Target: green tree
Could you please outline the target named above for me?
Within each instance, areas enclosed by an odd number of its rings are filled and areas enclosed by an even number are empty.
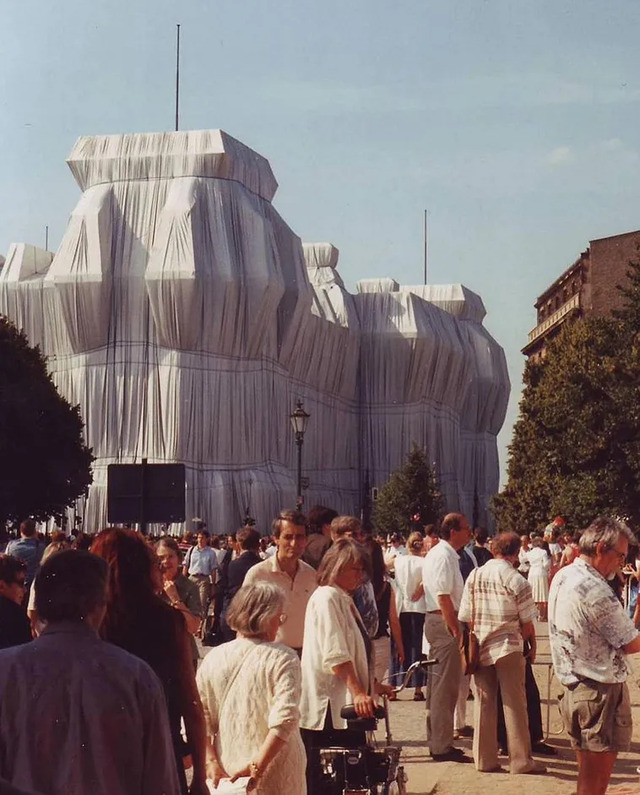
[[[83,441],[83,425],[78,406],[72,406],[59,395],[46,367],[46,362],[38,347],[30,347],[26,337],[7,318],[0,316],[0,521],[11,519],[17,520],[30,516],[40,520],[61,514],[76,498],[85,493],[92,480],[91,470],[92,454]]]
[[[426,451],[413,444],[406,461],[400,468],[394,471],[389,479],[379,490],[377,500],[374,505],[373,516],[374,523],[379,531],[386,533],[398,533],[407,534],[415,521],[414,517],[419,517],[418,521],[422,525],[435,522],[441,512],[441,496],[439,492],[435,470],[429,463]]]
[[[625,298],[625,305],[609,318],[590,318],[569,323],[550,345],[543,363],[528,363],[525,368],[525,387],[509,453],[507,486],[492,502],[499,528],[528,532],[547,523],[556,514],[561,515],[575,527],[584,527],[599,513],[623,515],[633,522],[640,522],[640,342],[640,266],[630,262],[627,282],[620,288]]]

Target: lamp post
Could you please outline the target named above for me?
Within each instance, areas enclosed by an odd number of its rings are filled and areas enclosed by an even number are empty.
[[[290,418],[295,437],[295,441],[297,448],[297,491],[296,506],[298,510],[301,510],[303,502],[302,491],[302,448],[307,425],[310,415],[306,413],[303,407],[302,401],[298,399],[295,410],[291,413]]]

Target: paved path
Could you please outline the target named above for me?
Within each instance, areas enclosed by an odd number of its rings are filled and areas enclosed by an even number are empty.
[[[553,677],[551,681],[551,703],[547,703],[547,678],[549,655],[547,625],[542,623],[538,626],[539,646],[538,664],[534,668],[542,699],[543,724],[546,728],[547,711],[549,711],[549,743],[558,749],[558,757],[538,757],[549,769],[545,776],[511,776],[507,773],[494,774],[478,773],[471,764],[435,763],[430,759],[425,740],[425,711],[423,702],[412,702],[412,691],[401,694],[398,701],[390,704],[391,729],[394,743],[402,744],[405,769],[409,778],[408,791],[411,795],[493,793],[497,795],[519,795],[526,789],[527,795],[568,795],[576,792],[576,763],[567,738],[563,731],[556,700],[561,687]],[[634,720],[634,741],[630,753],[620,755],[612,779],[611,794],[640,793],[639,777],[636,770],[640,762],[640,691],[634,674],[630,681]],[[473,724],[473,702],[469,701],[467,719],[468,724]],[[471,740],[456,742],[471,755]],[[640,658],[635,663],[635,668],[640,672]],[[379,731],[377,736],[382,742],[385,734]],[[505,765],[508,760],[504,756],[501,760]]]
[[[569,742],[563,731],[557,705],[557,696],[561,687],[552,675],[549,700],[547,697],[547,687],[550,658],[546,622],[538,625],[539,652],[535,671],[542,699],[543,727],[547,727],[547,714],[549,718],[549,736],[547,741],[558,749],[558,757],[538,757],[548,768],[547,775],[525,776],[512,776],[505,772],[496,774],[478,773],[472,764],[436,763],[431,760],[425,740],[425,702],[412,702],[412,690],[399,696],[399,700],[390,704],[390,718],[393,743],[403,746],[403,762],[408,778],[408,794],[415,795],[519,795],[526,790],[526,795],[571,795],[576,792],[577,769],[574,754],[569,747]],[[640,764],[640,690],[635,673],[629,681],[633,711],[634,731],[631,751],[618,757],[609,792],[613,795],[640,795],[640,781],[636,769]],[[463,740],[456,743],[471,755],[471,740]],[[467,723],[473,724],[473,702],[468,701]],[[384,745],[384,727],[382,723],[376,739]],[[640,655],[631,661],[640,673]],[[201,655],[205,655],[208,649],[200,647]],[[508,760],[504,756],[500,761],[507,766]]]

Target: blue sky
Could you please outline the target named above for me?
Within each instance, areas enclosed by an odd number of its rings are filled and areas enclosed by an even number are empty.
[[[280,187],[273,203],[294,231],[307,241],[331,240],[341,250],[339,269],[350,290],[361,277],[390,276],[404,283],[420,283],[423,270],[422,211],[429,209],[430,282],[461,282],[482,295],[488,312],[486,325],[507,352],[512,382],[512,402],[500,440],[502,457],[517,410],[523,360],[519,352],[535,322],[534,298],[586,248],[589,240],[640,228],[640,61],[638,42],[640,7],[636,0],[530,0],[399,0],[394,4],[377,0],[235,0],[112,0],[104,2],[5,0],[0,5],[2,23],[0,89],[0,253],[12,242],[44,243],[44,227],[49,224],[50,248],[56,249],[79,192],[64,162],[79,135],[174,129],[174,24],[182,24],[181,129],[221,128],[269,158]]]

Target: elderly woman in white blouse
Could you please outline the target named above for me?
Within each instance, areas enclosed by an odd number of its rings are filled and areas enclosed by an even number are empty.
[[[197,682],[206,718],[210,767],[215,786],[223,778],[236,779],[249,776],[254,780],[251,791],[259,795],[306,794],[305,775],[306,758],[298,727],[301,680],[299,659],[293,649],[274,642],[279,626],[286,618],[284,613],[285,593],[276,585],[264,581],[241,587],[232,600],[227,615],[227,624],[238,633],[236,639],[212,649],[205,658],[197,674]]]
[[[373,675],[371,660],[371,641],[352,600],[352,595],[362,581],[366,552],[362,546],[347,537],[336,541],[325,554],[318,570],[318,587],[311,597],[306,610],[302,658],[302,690],[300,727],[309,758],[308,784],[311,791],[316,759],[312,749],[335,746],[353,748],[364,744],[364,732],[351,731],[340,714],[342,707],[352,703],[359,717],[372,717],[375,709]]]

